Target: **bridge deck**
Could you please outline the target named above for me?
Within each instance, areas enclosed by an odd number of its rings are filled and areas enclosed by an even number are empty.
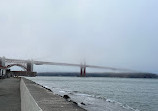
[[[0,79],[0,111],[21,111],[21,106],[20,91],[20,79],[12,78],[8,78],[10,79]]]

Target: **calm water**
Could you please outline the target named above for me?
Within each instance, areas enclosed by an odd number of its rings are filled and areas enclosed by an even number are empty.
[[[87,105],[86,106],[82,106],[86,109],[93,111],[97,110],[98,111],[103,111],[106,109],[114,108],[113,105],[116,106],[116,110],[118,105],[126,109],[132,110],[149,111],[158,111],[158,79],[137,79],[117,78],[90,78],[70,77],[32,77],[28,79],[30,79],[34,81],[51,89],[55,93],[62,95],[67,94],[73,99],[71,100],[77,100],[77,102],[83,102]],[[120,111],[124,110],[120,109]]]

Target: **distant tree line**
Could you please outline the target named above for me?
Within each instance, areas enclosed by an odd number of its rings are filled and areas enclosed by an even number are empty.
[[[128,78],[158,78],[158,75],[157,74],[147,73],[114,73],[108,72],[110,73],[106,72],[108,73],[86,73],[86,77],[113,77]],[[37,73],[37,76],[80,76],[80,73],[72,72],[74,73],[70,72],[72,73],[66,72],[46,72],[42,73]]]

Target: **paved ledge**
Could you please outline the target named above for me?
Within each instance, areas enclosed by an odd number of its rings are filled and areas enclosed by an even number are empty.
[[[63,97],[61,97],[58,95],[53,94],[52,92],[33,82],[27,79],[23,78],[22,78],[24,82],[30,93],[34,99],[37,103],[40,108],[44,111],[85,111],[85,110],[81,108],[72,102],[70,102],[66,101]]]
[[[20,91],[20,78],[8,78],[6,79],[0,79],[0,111],[21,111],[21,106]]]

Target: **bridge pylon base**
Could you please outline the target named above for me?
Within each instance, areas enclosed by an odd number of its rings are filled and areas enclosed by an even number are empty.
[[[81,67],[80,72],[80,77],[86,77],[86,67]]]

